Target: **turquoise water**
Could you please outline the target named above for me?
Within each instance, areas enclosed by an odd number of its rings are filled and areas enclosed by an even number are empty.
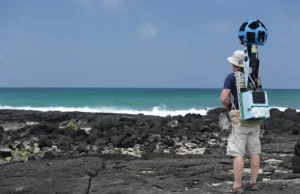
[[[198,113],[205,114],[207,108],[213,108],[222,106],[219,100],[221,89],[202,89],[146,88],[0,88],[0,109],[21,109],[47,111],[49,110],[70,111],[101,112],[130,113],[142,113],[156,115],[180,114],[193,113]],[[269,106],[284,109],[288,107],[296,108],[300,110],[300,90],[284,89],[267,89],[269,100]]]

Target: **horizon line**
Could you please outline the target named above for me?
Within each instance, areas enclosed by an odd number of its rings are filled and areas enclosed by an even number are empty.
[[[8,89],[10,88],[19,89],[26,89],[45,88],[60,88],[64,89],[69,88],[88,89],[222,89],[222,87],[164,87],[152,86],[148,86],[140,87],[142,86],[137,87],[133,87],[125,86],[122,87],[118,86],[0,86],[0,88],[4,88]],[[300,88],[263,88],[263,90],[273,89],[280,90],[300,90]]]

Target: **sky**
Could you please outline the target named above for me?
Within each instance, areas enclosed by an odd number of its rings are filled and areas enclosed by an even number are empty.
[[[259,48],[260,70],[263,88],[295,88],[300,89],[299,79],[300,65],[299,61],[300,29],[300,1],[296,0],[146,0],[53,0],[49,1],[33,0],[20,1],[14,0],[3,0],[0,4],[0,64],[1,70],[0,87],[166,87],[221,88],[227,74],[232,73],[232,68],[227,59],[235,50],[243,48],[238,39],[238,30],[245,20],[260,19],[265,25],[268,31],[268,39],[265,45]]]

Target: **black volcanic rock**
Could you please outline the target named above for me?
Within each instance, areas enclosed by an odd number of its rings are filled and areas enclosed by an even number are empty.
[[[46,112],[15,110],[0,110],[0,145],[7,150],[11,150],[9,154],[0,156],[0,185],[2,193],[129,193],[169,193],[173,192],[182,193],[217,193],[224,192],[229,186],[226,182],[233,180],[232,167],[232,160],[226,154],[226,140],[222,140],[218,135],[221,130],[218,123],[220,113],[228,113],[222,108],[209,110],[208,115],[192,114],[163,117],[144,115],[68,112]],[[262,124],[264,132],[261,138],[262,148],[261,168],[264,172],[260,174],[258,180],[263,187],[258,193],[278,193],[282,191],[286,193],[296,193],[300,188],[298,181],[300,177],[299,160],[300,156],[299,129],[299,114],[293,109],[282,111],[275,109],[271,109],[271,117]],[[249,163],[247,160],[244,166],[249,167]],[[268,183],[263,179],[271,179]]]
[[[290,120],[296,122],[300,122],[300,118],[296,110],[297,109],[288,108],[284,110],[282,115],[281,117],[286,120]]]

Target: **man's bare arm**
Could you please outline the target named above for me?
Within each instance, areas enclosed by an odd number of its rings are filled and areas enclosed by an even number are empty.
[[[228,100],[231,90],[229,89],[223,89],[220,97],[220,100],[224,107],[229,110],[228,104]]]

